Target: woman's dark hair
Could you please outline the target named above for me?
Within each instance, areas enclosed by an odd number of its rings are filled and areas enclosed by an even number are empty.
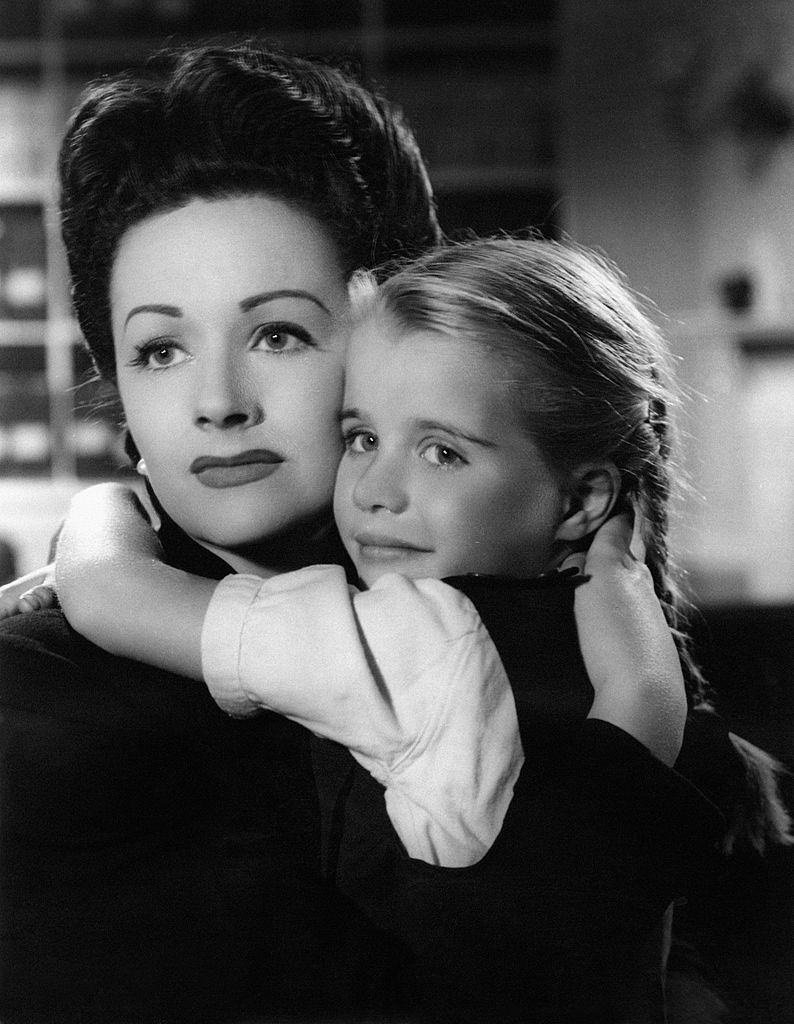
[[[416,142],[397,110],[337,69],[248,44],[183,49],[160,52],[141,70],[127,72],[89,86],[72,116],[60,151],[61,216],[76,315],[97,369],[105,379],[116,380],[108,294],[113,258],[123,232],[147,216],[182,206],[194,198],[214,199],[261,192],[314,214],[336,241],[348,272],[397,257],[414,255],[441,239],[430,185]]]

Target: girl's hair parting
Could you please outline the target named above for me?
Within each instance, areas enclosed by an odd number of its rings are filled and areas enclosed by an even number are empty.
[[[679,574],[668,552],[668,510],[675,471],[671,410],[679,401],[668,350],[661,334],[617,270],[604,257],[577,245],[542,240],[499,237],[449,244],[400,267],[377,288],[374,277],[362,275],[351,284],[354,322],[383,314],[400,333],[431,330],[491,350],[504,372],[507,392],[520,410],[528,433],[552,470],[564,477],[581,464],[612,461],[621,475],[621,491],[617,508],[638,508],[645,526],[646,563],[678,648],[691,707],[711,708],[709,690],[693,654]],[[790,842],[789,819],[776,788],[779,766],[772,758],[737,737],[731,737],[749,785],[730,828],[726,849],[740,839],[760,851],[770,842]]]
[[[260,193],[288,202],[318,218],[338,245],[347,271],[418,253],[441,240],[431,188],[416,142],[398,110],[338,69],[247,43],[228,46],[200,46],[161,52],[143,68],[100,81],[86,90],[67,127],[60,154],[61,216],[76,314],[99,373],[110,380],[116,379],[107,288],[118,242],[127,229],[148,216],[185,205],[194,198],[212,199]]]

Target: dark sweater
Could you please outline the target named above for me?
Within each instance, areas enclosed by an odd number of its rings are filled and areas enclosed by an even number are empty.
[[[741,788],[741,772],[723,723],[712,714],[691,715],[680,760],[689,775],[667,768],[632,738],[610,724],[585,719],[593,696],[579,653],[573,615],[573,579],[561,577],[518,583],[466,576],[452,581],[474,601],[498,648],[515,693],[526,760],[502,832],[485,858],[472,868],[441,869],[407,857],[387,818],[382,788],[345,751],[325,741],[314,740],[314,757],[323,817],[325,870],[377,925],[407,943],[416,957],[407,981],[427,1021],[574,1022],[593,1024],[660,1022],[664,1020],[662,964],[665,912],[673,901],[694,890],[723,868],[716,847],[725,831],[725,816]]]
[[[491,603],[470,579],[467,586],[496,641],[515,688],[528,760],[502,834],[490,854],[475,868],[449,872],[406,859],[387,819],[380,787],[337,746],[317,743],[326,874],[349,901],[320,876],[318,809],[304,730],[271,714],[240,722],[222,715],[200,684],[106,654],[73,632],[57,610],[0,622],[0,1017],[4,1024],[218,1022],[255,1014],[269,1020],[552,1020],[616,1021],[615,1007],[658,1007],[659,971],[646,965],[657,954],[661,911],[698,874],[711,870],[712,845],[723,825],[716,795],[708,798],[616,729],[580,725],[591,696],[574,640],[569,587],[520,588],[522,599]],[[231,570],[166,522],[161,538],[173,565],[218,579]],[[689,763],[731,793],[721,725],[715,720],[708,757],[701,741],[687,746]]]

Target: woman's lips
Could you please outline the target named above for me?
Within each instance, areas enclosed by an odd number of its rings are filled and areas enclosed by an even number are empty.
[[[207,456],[199,457],[192,462],[190,468],[203,486],[213,489],[219,489],[240,486],[260,480],[271,475],[284,460],[279,455],[271,451],[263,450],[249,450],[230,457],[223,458]]]

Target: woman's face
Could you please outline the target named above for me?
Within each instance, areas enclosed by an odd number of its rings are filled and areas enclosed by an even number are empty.
[[[252,195],[211,201],[197,199],[174,211],[156,215],[130,228],[122,238],[112,270],[110,296],[119,389],[128,424],[157,495],[173,519],[198,541],[229,551],[265,542],[327,514],[341,449],[337,417],[342,395],[344,343],[334,326],[347,301],[346,280],[336,247],[322,226],[311,217],[267,196]]]

